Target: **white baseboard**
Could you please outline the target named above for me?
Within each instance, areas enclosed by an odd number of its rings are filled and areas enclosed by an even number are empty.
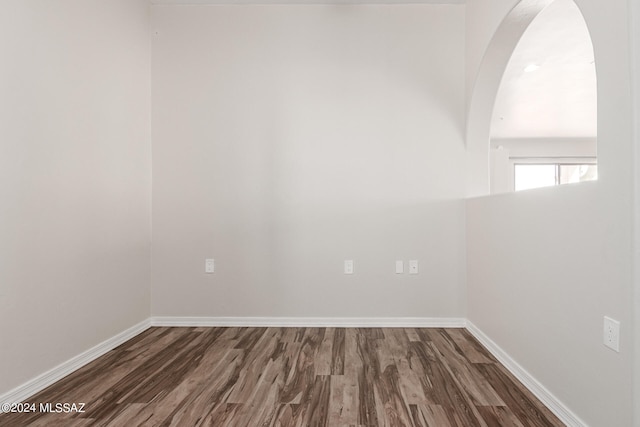
[[[463,318],[431,318],[409,317],[365,318],[347,317],[343,318],[323,317],[151,317],[151,326],[180,327],[301,327],[410,327],[463,328],[467,321]]]
[[[583,421],[521,366],[508,354],[471,322],[467,320],[467,330],[496,357],[496,359],[506,367],[510,372],[565,424],[570,427],[587,427],[587,424]]]
[[[146,319],[130,328],[110,338],[82,353],[8,392],[0,396],[0,404],[5,403],[17,403],[22,402],[42,390],[59,380],[99,357],[149,328],[151,325],[150,319]]]
[[[563,422],[569,427],[587,427],[587,424],[578,417],[494,342],[471,322],[463,318],[430,318],[408,317],[372,318],[290,317],[151,317],[82,353],[20,386],[0,396],[0,403],[21,402],[137,335],[152,326],[181,327],[297,327],[396,327],[467,328],[471,334],[483,344],[498,360]]]

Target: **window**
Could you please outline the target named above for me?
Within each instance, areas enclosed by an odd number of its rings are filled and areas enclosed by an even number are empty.
[[[514,162],[514,190],[519,191],[528,189],[597,180],[597,165],[595,159],[591,161],[569,162],[565,160],[561,162],[551,159],[536,159],[531,161],[525,162],[519,159]]]

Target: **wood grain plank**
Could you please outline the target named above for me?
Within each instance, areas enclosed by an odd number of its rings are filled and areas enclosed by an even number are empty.
[[[443,360],[433,342],[424,343],[420,342],[411,342],[412,346],[416,351],[419,360],[422,364],[423,370],[427,377],[422,383],[425,390],[425,395],[435,404],[440,404],[444,407],[449,407],[454,408],[456,413],[460,418],[464,426],[481,426],[486,427],[486,425],[477,411],[471,400]],[[454,419],[450,419],[452,424],[456,423]]]
[[[451,338],[462,352],[466,359],[471,363],[493,363],[497,361],[466,329],[448,329],[446,331],[447,335]]]
[[[479,373],[473,365],[466,358],[461,350],[444,330],[438,330],[440,331],[431,333],[432,338],[432,342],[436,344],[435,353],[462,387],[475,405],[484,406],[504,406],[504,403],[483,375]]]
[[[375,382],[380,375],[380,363],[377,359],[377,355],[375,343],[375,338],[369,338],[371,334],[356,334],[357,350],[357,354],[362,362],[358,366],[357,376],[359,404],[358,423],[366,425],[379,425],[380,421],[379,412],[382,412],[375,401],[380,399],[376,397]]]
[[[415,328],[405,328],[405,332],[409,340],[410,341],[414,342],[417,341],[421,341],[421,338],[417,332]]]
[[[493,385],[494,389],[499,393],[505,404],[521,422],[528,426],[545,427],[563,424],[555,424],[555,418],[547,408],[538,403],[537,399],[527,390],[517,382],[505,368],[498,364],[478,364],[478,368]]]
[[[332,347],[331,362],[331,375],[344,375],[345,344],[345,328],[336,328],[334,332]]]
[[[452,420],[448,417],[447,412],[441,405],[411,405],[411,412],[416,426],[429,427],[459,427],[455,419]]]
[[[489,427],[524,427],[518,418],[513,414],[509,408],[497,406],[482,406],[477,408]]]
[[[265,328],[248,328],[247,334],[241,337],[235,348],[245,350],[245,357],[243,361],[237,381],[233,386],[230,395],[226,398],[226,403],[246,403],[253,392],[259,381],[262,373],[269,361],[269,355],[273,353],[278,344],[276,337],[280,336],[279,330],[275,329],[269,330]]]
[[[313,384],[315,368],[314,365],[316,353],[324,337],[324,328],[308,328],[303,335],[299,353],[286,378],[284,387],[281,396],[280,403],[299,403],[301,398]]]
[[[182,400],[182,404],[173,406],[171,412],[161,424],[166,426],[193,425],[204,419],[211,413],[217,411],[226,414],[228,409],[237,410],[237,406],[231,406],[223,400],[237,381],[240,369],[244,360],[244,351],[237,349],[231,349],[224,354],[220,361],[211,371],[207,378],[198,389],[188,397]]]
[[[321,375],[316,377],[310,394],[308,400],[304,403],[309,407],[305,415],[304,424],[305,426],[318,427],[328,426],[328,419],[330,395],[330,376]]]
[[[316,376],[321,375],[331,375],[332,350],[335,330],[334,328],[326,328],[324,336],[319,348],[314,362],[315,374]]]

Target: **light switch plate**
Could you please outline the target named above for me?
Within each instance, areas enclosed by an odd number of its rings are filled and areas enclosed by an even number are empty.
[[[398,274],[403,274],[404,272],[404,262],[401,260],[397,260],[395,264],[395,273]]]
[[[353,274],[354,270],[354,264],[353,260],[345,260],[344,263],[344,274]]]
[[[205,262],[205,273],[214,273],[215,271],[215,264],[214,259],[206,259]]]

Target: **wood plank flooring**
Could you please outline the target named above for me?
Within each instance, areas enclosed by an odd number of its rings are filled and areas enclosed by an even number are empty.
[[[0,425],[13,427],[60,426],[68,427],[93,426],[331,426],[403,426],[426,427],[559,426],[564,425],[529,392],[464,329],[365,328],[151,328],[29,399],[32,403],[85,403],[84,413],[29,413],[0,415]]]

